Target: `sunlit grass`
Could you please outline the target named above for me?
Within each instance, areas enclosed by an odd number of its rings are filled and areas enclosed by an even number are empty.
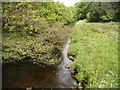
[[[69,50],[68,54],[69,53],[73,53],[71,54],[76,55],[75,61],[74,61],[72,66],[75,68],[77,68],[79,72],[76,76],[79,82],[86,82],[86,85],[84,85],[88,88],[114,88],[118,87],[118,38],[118,24],[113,22],[107,23],[87,23],[83,22],[79,24],[77,24],[74,28],[72,38]]]

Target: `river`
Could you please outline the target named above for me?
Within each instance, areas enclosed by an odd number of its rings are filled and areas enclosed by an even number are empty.
[[[2,87],[5,88],[25,88],[29,87],[36,88],[69,88],[73,87],[73,83],[76,83],[75,79],[71,77],[71,73],[72,69],[70,68],[71,69],[66,69],[65,67],[68,63],[70,66],[72,62],[67,56],[67,52],[69,47],[70,39],[69,39],[64,46],[62,53],[63,57],[63,58],[60,63],[56,66],[52,67],[44,66],[37,65],[32,63],[33,62],[26,61],[22,62],[10,63],[3,65],[2,69],[3,69],[2,75],[3,80],[2,80],[3,82]]]

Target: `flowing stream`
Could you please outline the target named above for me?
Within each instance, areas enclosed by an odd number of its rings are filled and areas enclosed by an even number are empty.
[[[31,62],[26,61],[24,62],[11,63],[3,65],[2,69],[3,69],[2,75],[3,81],[2,79],[3,83],[2,81],[3,85],[1,86],[4,88],[25,88],[29,87],[36,88],[69,88],[73,87],[73,83],[76,83],[75,79],[71,77],[71,71],[73,71],[73,69],[72,68],[68,69],[65,68],[65,67],[68,63],[70,66],[72,62],[67,56],[67,52],[69,47],[70,39],[68,39],[68,41],[66,43],[62,52],[63,57],[63,61],[62,59],[59,65],[58,63],[58,66],[52,67],[36,65]]]

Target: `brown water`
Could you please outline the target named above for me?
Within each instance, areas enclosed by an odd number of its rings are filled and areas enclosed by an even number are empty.
[[[10,63],[8,64],[3,65],[2,70],[3,68],[3,74],[2,72],[3,78],[2,83],[3,88],[24,88],[28,87],[37,88],[69,88],[73,87],[73,83],[77,83],[76,82],[71,76],[71,73],[69,73],[73,70],[71,69],[67,69],[66,70],[65,65],[73,63],[68,59],[67,55],[67,51],[69,47],[70,40],[68,40],[62,52],[63,56],[63,59],[58,66],[53,67],[43,66],[32,64],[32,63],[27,61],[25,62]]]

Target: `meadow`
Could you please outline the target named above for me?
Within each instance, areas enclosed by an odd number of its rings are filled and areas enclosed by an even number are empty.
[[[78,73],[75,77],[77,78],[80,83],[84,84],[84,87],[89,88],[114,88],[118,87],[118,23],[114,22],[100,23],[87,23],[84,21],[77,24],[75,25],[73,29],[72,37],[68,54],[76,56],[75,57],[72,67],[75,68],[77,68],[78,72]]]

